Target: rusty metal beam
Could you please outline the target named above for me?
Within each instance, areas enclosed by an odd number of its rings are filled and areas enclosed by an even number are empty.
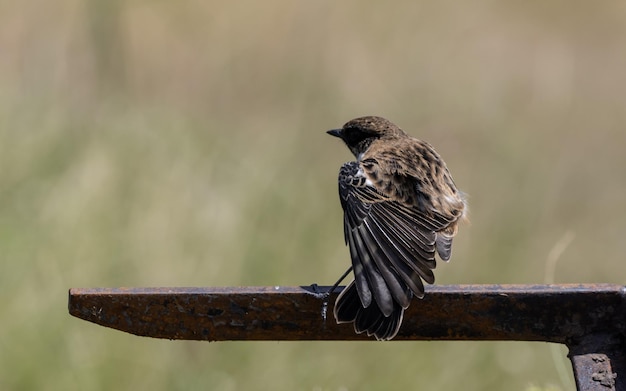
[[[464,340],[541,341],[566,344],[569,348],[578,388],[582,391],[626,390],[626,351],[624,341],[626,322],[625,286],[610,284],[569,284],[565,285],[462,285],[429,287],[424,300],[418,300],[407,310],[401,330],[394,340]],[[355,334],[350,325],[337,325],[332,317],[332,306],[340,287],[330,295],[327,320],[322,317],[322,302],[310,287],[226,287],[222,288],[135,288],[71,289],[69,293],[69,310],[72,315],[98,324],[138,335],[159,338],[218,341],[239,340],[367,340],[367,336]],[[318,287],[316,292],[325,292],[330,287]]]

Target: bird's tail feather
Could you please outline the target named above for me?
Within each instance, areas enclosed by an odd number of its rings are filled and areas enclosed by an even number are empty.
[[[395,337],[399,330],[402,321],[404,310],[400,305],[394,302],[394,307],[392,313],[386,318],[374,300],[367,308],[363,308],[354,281],[342,291],[337,299],[333,312],[337,323],[353,323],[355,331],[360,334],[366,332],[368,336],[374,336],[379,340],[389,340]]]

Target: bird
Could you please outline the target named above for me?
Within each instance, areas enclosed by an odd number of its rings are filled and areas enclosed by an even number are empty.
[[[349,248],[351,265],[344,277],[352,270],[355,279],[341,291],[335,302],[333,313],[337,323],[352,323],[356,334],[365,333],[379,340],[391,340],[397,335],[402,323],[404,312],[409,306],[413,297],[424,298],[424,283],[433,284],[435,280],[433,270],[436,266],[435,253],[443,262],[450,259],[453,239],[457,233],[459,223],[465,219],[467,211],[466,195],[458,190],[444,161],[431,145],[409,135],[389,120],[376,116],[366,116],[350,120],[342,128],[330,130],[326,133],[342,139],[357,160],[342,164],[339,173],[339,195],[343,211],[344,239]]]

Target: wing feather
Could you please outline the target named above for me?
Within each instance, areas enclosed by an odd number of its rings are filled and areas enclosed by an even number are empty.
[[[380,243],[377,239],[367,220],[356,230],[363,239],[369,253],[381,275],[384,279],[386,285],[394,300],[404,308],[408,307],[412,296],[403,278],[397,273],[396,269],[392,267],[393,263],[385,249],[388,245],[387,243]],[[374,230],[378,228],[374,224]],[[395,253],[390,256],[394,257]]]
[[[372,293],[369,286],[370,286],[365,274],[364,268],[360,259],[354,239],[351,231],[348,231],[348,243],[353,269],[353,273],[355,277],[355,281],[356,289],[362,305],[365,308],[369,307],[372,301]]]
[[[358,230],[353,230],[352,233],[353,242],[355,243],[356,251],[358,258],[357,262],[362,266],[363,274],[369,285],[369,289],[372,291],[374,299],[385,316],[389,316],[393,310],[393,301],[392,296],[386,283],[373,258],[370,254],[364,241]]]

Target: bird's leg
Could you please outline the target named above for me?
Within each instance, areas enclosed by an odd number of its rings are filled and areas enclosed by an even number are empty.
[[[317,292],[317,288],[318,288],[317,284],[312,284],[312,287],[315,292],[317,297],[323,299],[321,314],[324,321],[325,321],[327,317],[328,299],[330,295],[339,285],[346,277],[352,270],[352,265],[346,271],[330,289],[326,292],[322,294],[322,293]]]
[[[324,296],[323,297],[326,301],[328,297],[339,285],[348,275],[352,270],[353,269],[352,266],[350,266],[332,287],[324,294]]]
[[[350,266],[336,282],[330,289],[323,293],[319,291],[319,287],[317,283],[310,284],[313,291],[313,295],[317,298],[323,300],[321,312],[322,317],[325,322],[327,317],[328,299],[330,295],[339,285],[347,276],[352,270],[352,266]]]
[[[313,291],[313,295],[317,298],[326,300],[329,296],[339,285],[347,276],[352,270],[352,267],[349,267],[339,279],[330,289],[325,292],[320,292],[319,289],[319,285],[316,283],[311,284],[311,288]]]

